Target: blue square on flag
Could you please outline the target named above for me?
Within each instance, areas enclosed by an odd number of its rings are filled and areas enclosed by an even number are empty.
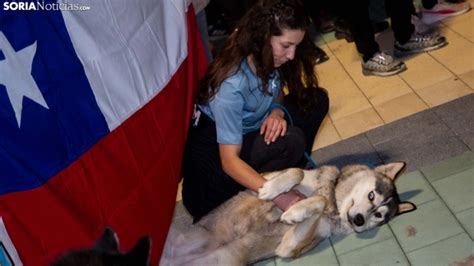
[[[30,189],[40,186],[66,167],[110,131],[94,95],[83,66],[75,51],[60,11],[0,11],[0,195],[5,193]]]

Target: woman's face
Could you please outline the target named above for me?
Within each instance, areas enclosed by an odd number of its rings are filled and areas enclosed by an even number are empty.
[[[274,64],[275,68],[279,67],[288,61],[293,59],[295,54],[296,47],[302,40],[304,36],[305,32],[301,30],[297,29],[282,29],[282,35],[278,36],[271,36],[270,42],[272,47]]]

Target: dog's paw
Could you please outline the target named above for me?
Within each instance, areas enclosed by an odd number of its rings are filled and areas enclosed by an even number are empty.
[[[310,213],[308,208],[304,208],[306,207],[299,205],[301,206],[293,206],[282,214],[280,218],[280,222],[281,221],[288,224],[293,224],[298,223],[302,221],[312,215],[312,213]]]
[[[297,238],[294,231],[295,229],[293,228],[288,231],[285,234],[282,239],[280,243],[275,250],[275,254],[280,257],[283,258],[294,258],[297,256],[297,252],[295,252],[295,250],[301,240]]]
[[[285,258],[292,258],[296,257],[296,255],[293,249],[285,246],[281,244],[280,244],[275,251],[275,253],[278,257]]]
[[[280,220],[281,221],[288,224],[293,224],[298,223],[313,215],[319,215],[323,212],[326,205],[326,201],[322,197],[317,196],[309,198],[300,201],[296,203],[281,215]]]
[[[300,169],[292,168],[293,169],[288,169],[278,174],[273,176],[272,179],[266,181],[263,185],[258,191],[258,195],[259,199],[264,200],[271,200],[277,196],[282,193],[287,192],[296,185],[300,183],[303,177],[303,173]]]
[[[303,221],[306,218],[310,216],[305,214],[303,211],[299,210],[297,211],[287,211],[282,214],[280,218],[280,221],[290,225],[293,224]]]
[[[283,191],[281,192],[275,188],[274,183],[276,182],[270,182],[268,181],[264,183],[264,185],[260,188],[258,190],[258,198],[262,200],[271,200],[277,196],[281,193],[287,191]]]
[[[335,181],[339,175],[340,173],[338,169],[336,167],[332,166],[322,166],[320,169],[320,174],[319,178],[322,180],[331,181]]]

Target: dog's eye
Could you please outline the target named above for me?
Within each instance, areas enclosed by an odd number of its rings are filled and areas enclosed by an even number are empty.
[[[372,190],[370,193],[369,191],[368,198],[371,202],[372,201],[374,200],[374,193]]]
[[[375,212],[374,215],[376,218],[382,218],[382,214],[379,212]]]

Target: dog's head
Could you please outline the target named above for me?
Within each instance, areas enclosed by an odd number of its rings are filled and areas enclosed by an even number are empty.
[[[151,241],[149,237],[142,237],[129,252],[124,253],[120,252],[118,238],[114,231],[111,228],[107,227],[104,231],[102,235],[93,248],[66,252],[50,265],[53,266],[64,266],[87,265],[94,265],[98,266],[107,265],[114,265],[118,266],[123,265],[149,265],[149,257]]]
[[[362,232],[372,228],[386,223],[395,216],[415,210],[416,206],[410,202],[401,202],[397,193],[394,181],[405,168],[405,163],[401,162],[396,162],[378,166],[373,169],[363,165],[353,165],[344,167],[341,172],[336,189],[336,197],[339,213],[343,224],[346,228],[350,228],[356,232]]]

